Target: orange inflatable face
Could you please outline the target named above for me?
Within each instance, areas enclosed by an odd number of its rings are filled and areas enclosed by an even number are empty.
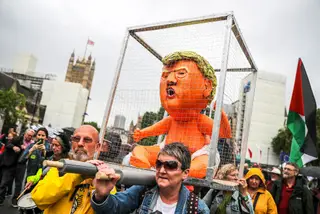
[[[182,60],[170,66],[164,66],[162,75],[160,83],[160,94],[161,104],[169,114],[174,117],[180,117],[187,116],[184,114],[192,114],[188,116],[190,116],[201,113],[199,112],[206,107],[208,103],[208,99],[206,98],[210,95],[212,88],[212,82],[204,77],[200,71],[196,63],[190,60]]]

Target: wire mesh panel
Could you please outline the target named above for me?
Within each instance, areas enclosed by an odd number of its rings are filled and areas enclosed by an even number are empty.
[[[237,105],[243,86],[242,79],[256,69],[235,22],[233,18],[232,32],[230,37],[229,52],[223,53],[226,44],[225,37],[227,17],[233,14],[207,17],[190,20],[186,20],[133,28],[128,29],[128,37],[125,41],[123,53],[120,58],[118,68],[107,107],[100,138],[104,138],[105,150],[101,155],[100,159],[121,163],[129,164],[132,148],[134,144],[149,146],[161,143],[166,143],[177,138],[172,137],[172,129],[162,131],[156,130],[154,135],[143,136],[137,141],[134,134],[137,129],[143,130],[155,124],[167,117],[166,111],[169,105],[162,106],[160,99],[160,85],[164,78],[170,78],[172,72],[167,71],[171,67],[165,67],[161,61],[166,55],[179,51],[192,51],[204,57],[214,69],[218,87],[220,83],[220,75],[226,74],[223,101],[216,100],[216,96],[201,109],[197,112],[199,118],[201,114],[208,116],[205,118],[214,118],[215,102],[220,105],[222,101],[223,114],[222,119],[226,118],[231,130],[231,136],[227,138],[220,138],[215,149],[218,151],[216,165],[229,163],[236,164],[236,154],[239,150],[235,141],[238,109]],[[190,124],[187,107],[182,120],[189,121],[189,125],[183,126],[173,132],[182,135],[182,141],[192,139],[192,146],[202,143],[209,148],[211,132],[201,132],[204,127]],[[166,90],[167,96],[173,96],[172,93],[182,92],[198,84],[191,81],[187,84],[179,86],[174,90],[167,86]],[[185,96],[184,105],[188,107],[188,103],[196,103],[201,101],[192,99],[201,90],[200,86]],[[193,133],[191,126],[197,128],[201,134],[199,139],[189,135]],[[178,79],[190,74],[180,73],[174,70],[174,78]],[[175,119],[180,116],[172,110],[168,117]],[[189,144],[182,142],[188,146],[192,154],[198,152]],[[227,71],[222,68],[223,60],[227,60]],[[200,77],[205,79],[204,73],[199,73]],[[220,120],[214,122],[220,124]]]

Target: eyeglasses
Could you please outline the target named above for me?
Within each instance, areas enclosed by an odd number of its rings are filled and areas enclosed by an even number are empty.
[[[184,67],[180,68],[179,68],[173,71],[171,71],[164,70],[162,74],[162,78],[166,79],[169,75],[172,72],[174,72],[175,78],[181,79],[179,78],[184,78],[187,74],[188,73],[186,68]]]
[[[177,170],[179,164],[178,163],[178,162],[173,160],[169,161],[163,161],[163,162],[159,160],[156,160],[156,169],[158,170],[162,168],[160,167],[164,166],[165,169],[168,170]]]
[[[89,137],[83,137],[83,138],[79,136],[72,136],[71,139],[72,143],[73,142],[79,143],[81,140],[82,138],[83,140],[84,143],[89,143],[93,142],[93,139]]]
[[[295,171],[295,169],[286,168],[286,167],[282,170],[291,171]]]

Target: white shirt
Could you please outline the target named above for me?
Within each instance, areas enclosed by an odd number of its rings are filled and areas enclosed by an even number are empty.
[[[132,152],[129,153],[123,158],[122,165],[129,166],[130,166],[130,159],[132,155]]]
[[[160,195],[159,195],[157,199],[157,202],[153,210],[153,212],[158,211],[159,211],[163,214],[173,214],[175,213],[176,205],[177,207],[177,202],[172,204],[167,204],[162,201]]]

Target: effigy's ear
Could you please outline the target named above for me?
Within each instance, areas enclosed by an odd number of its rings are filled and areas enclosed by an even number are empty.
[[[205,98],[209,98],[210,94],[211,96],[212,88],[212,81],[208,79],[205,78],[205,88],[203,94],[203,95]]]

